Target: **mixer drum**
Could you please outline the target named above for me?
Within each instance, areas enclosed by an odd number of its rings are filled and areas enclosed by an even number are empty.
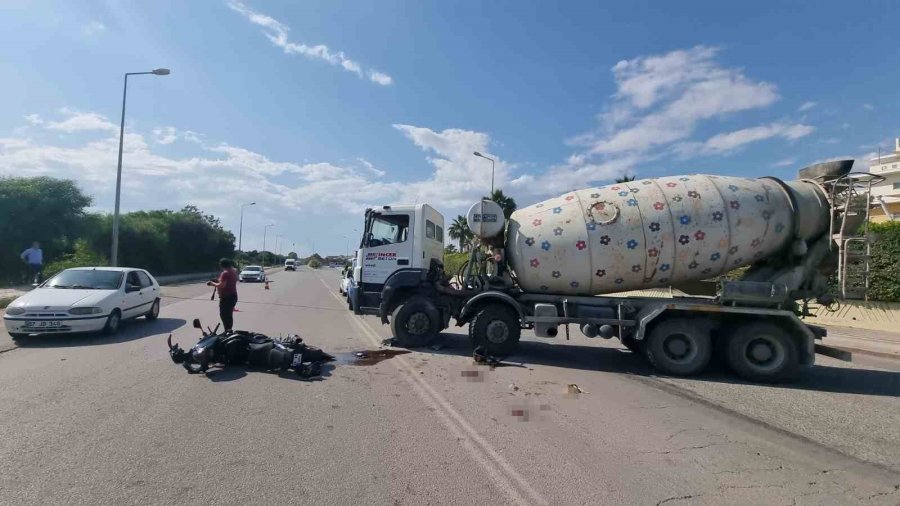
[[[519,284],[525,290],[551,293],[591,295],[669,285],[676,282],[706,279],[750,263],[777,252],[784,247],[794,231],[794,215],[788,192],[777,179],[770,178],[754,179],[708,175],[689,175],[640,180],[575,191],[516,211],[510,219],[507,237],[508,258]]]

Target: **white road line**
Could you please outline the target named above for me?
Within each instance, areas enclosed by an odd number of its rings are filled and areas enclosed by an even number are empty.
[[[419,397],[438,414],[444,424],[454,435],[501,489],[517,504],[528,504],[514,484],[510,482],[510,477],[530,498],[533,504],[550,504],[481,436],[465,419],[457,410],[426,381],[422,378],[408,361],[404,357],[396,356],[391,361],[410,383]],[[352,314],[347,314],[348,319],[363,332],[364,336],[375,346],[381,346],[381,337],[365,320]],[[343,305],[343,302],[322,277],[316,276],[336,300]],[[501,470],[505,472],[507,476],[502,475]]]
[[[503,491],[517,504],[529,504],[510,481],[510,477],[530,498],[533,504],[549,504],[482,436],[453,408],[451,404],[420,376],[410,363],[404,357],[396,356],[391,361],[413,386],[420,398],[434,408],[444,423]],[[363,319],[348,315],[349,319],[360,328],[372,344],[377,346],[381,344],[380,336]],[[500,471],[506,472],[505,477]]]

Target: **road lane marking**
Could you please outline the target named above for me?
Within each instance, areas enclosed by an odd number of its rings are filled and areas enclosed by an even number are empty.
[[[438,414],[444,424],[457,438],[500,488],[517,504],[535,503],[540,504],[550,504],[479,434],[472,426],[451,404],[420,376],[407,359],[397,356],[392,362],[411,384],[419,397]],[[361,330],[366,338],[375,346],[381,346],[381,337],[365,320],[352,314],[347,314],[348,319]],[[332,290],[325,280],[316,275],[332,297],[343,305],[343,301]],[[530,497],[531,501],[526,501],[515,487],[510,478]],[[508,476],[502,476],[501,469]]]
[[[426,381],[422,378],[406,359],[398,356],[392,362],[411,384],[421,399],[438,414],[444,424],[457,438],[500,488],[517,504],[550,504],[490,445],[458,411]],[[348,314],[349,319],[359,328],[373,345],[377,346],[381,345],[380,337],[365,320]],[[516,488],[515,483],[530,497],[530,501],[525,500]]]

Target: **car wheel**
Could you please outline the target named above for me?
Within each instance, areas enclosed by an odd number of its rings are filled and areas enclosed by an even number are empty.
[[[476,347],[483,347],[488,355],[503,359],[512,354],[518,346],[521,334],[521,327],[518,316],[512,308],[504,304],[490,304],[481,309],[470,323],[470,338]]]
[[[681,376],[687,376],[697,374],[703,371],[709,363],[712,352],[712,347],[710,333],[706,327],[686,318],[671,318],[663,321],[654,326],[648,335],[645,352],[652,365],[666,374]]]
[[[787,331],[778,325],[766,322],[751,322],[738,327],[727,343],[726,358],[731,369],[742,378],[760,382],[772,382],[788,380],[796,374],[799,368],[799,362],[797,346]]]
[[[103,333],[107,335],[114,335],[118,330],[121,323],[121,312],[117,309],[111,313],[107,319],[106,325],[104,326]]]
[[[28,334],[26,333],[16,333],[10,332],[12,333],[8,333],[13,340],[22,339],[28,336]]]
[[[149,312],[145,315],[147,320],[155,320],[158,318],[160,309],[160,300],[156,299],[153,304]]]
[[[399,306],[393,312],[390,323],[392,333],[402,346],[412,348],[428,345],[440,332],[439,311],[430,301],[420,298],[413,298]]]

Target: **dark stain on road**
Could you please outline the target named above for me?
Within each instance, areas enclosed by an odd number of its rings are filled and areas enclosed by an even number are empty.
[[[364,366],[371,366],[398,355],[407,354],[411,352],[407,350],[381,349],[383,350],[371,350],[337,354],[336,361],[338,364]]]

